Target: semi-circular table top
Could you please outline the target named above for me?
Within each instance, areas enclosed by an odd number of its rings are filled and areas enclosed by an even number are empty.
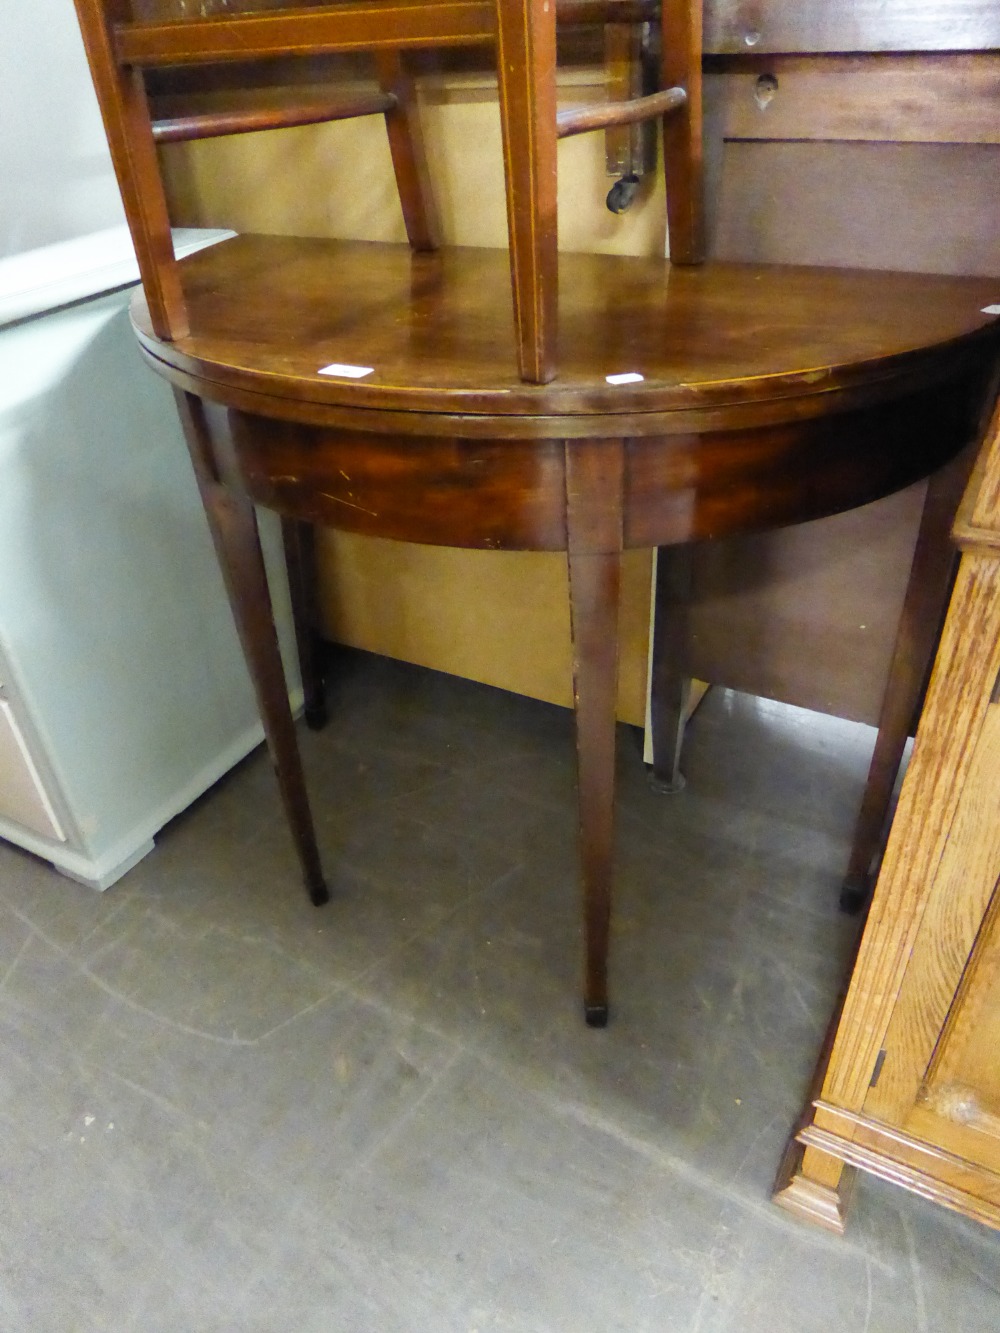
[[[406,246],[246,234],[214,245],[180,262],[191,333],[171,343],[154,336],[141,292],[133,304],[133,319],[143,350],[161,373],[209,398],[276,416],[365,427],[367,423],[405,433],[453,433],[459,420],[465,436],[634,436],[710,428],[714,419],[733,425],[821,414],[890,396],[953,374],[957,362],[1000,334],[1000,279],[723,263],[684,268],[653,258],[566,254],[560,256],[559,374],[544,387],[521,382],[516,373],[509,264],[506,251],[458,248],[416,255]],[[332,364],[371,369],[361,379],[322,371]],[[642,379],[609,384],[607,376],[639,375]]]
[[[454,249],[415,255],[405,246],[246,235],[203,250],[180,264],[191,332],[169,343],[153,334],[141,294],[133,304],[133,318],[146,358],[179,389],[230,410],[229,425],[216,439],[216,470],[257,502],[295,519],[399,540],[503,549],[566,549],[574,544],[571,497],[584,485],[597,544],[627,547],[676,544],[817,518],[875,500],[930,474],[972,440],[986,372],[1000,344],[1000,319],[986,311],[1000,299],[1000,280],[718,263],[683,269],[663,260],[568,254],[560,259],[559,374],[548,386],[525,384],[517,378],[508,256],[505,251]],[[583,482],[584,452],[596,446],[601,454]]]

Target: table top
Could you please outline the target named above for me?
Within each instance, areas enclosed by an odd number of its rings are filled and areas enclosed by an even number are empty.
[[[684,268],[659,259],[561,254],[559,378],[544,387],[522,383],[516,373],[509,269],[507,251],[449,248],[433,254],[414,254],[405,246],[246,234],[222,243],[180,262],[192,332],[172,343],[154,337],[141,293],[133,303],[133,321],[147,357],[166,375],[212,397],[275,414],[274,399],[301,414],[433,414],[490,419],[491,434],[500,418],[562,418],[569,433],[598,433],[597,418],[633,434],[661,428],[668,416],[683,430],[691,414],[773,404],[776,412],[810,413],[807,403],[833,393],[892,392],[902,379],[917,383],[1000,336],[1000,289],[1000,279],[723,263]],[[325,367],[371,368],[360,379]],[[643,377],[615,385],[606,379],[620,374]]]

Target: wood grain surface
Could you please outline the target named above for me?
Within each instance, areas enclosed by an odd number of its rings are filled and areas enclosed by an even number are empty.
[[[968,487],[957,529],[965,549],[882,869],[818,1097],[796,1136],[807,1148],[796,1173],[806,1185],[817,1169],[847,1161],[992,1225],[1000,1225],[1000,1080],[996,1059],[1000,989],[1000,807],[996,777],[1000,756],[1000,710],[996,684],[1000,670],[1000,567],[994,534],[969,522],[977,511],[984,526],[994,517],[995,470],[1000,460],[1000,405],[987,424],[981,456]]]
[[[221,397],[229,387],[280,396],[289,411],[294,403],[405,413],[415,434],[424,429],[416,414],[488,415],[524,435],[553,433],[545,419],[585,415],[587,433],[603,433],[600,417],[617,418],[617,435],[691,428],[685,410],[727,409],[717,424],[731,424],[731,410],[787,402],[771,419],[831,411],[827,395],[861,390],[867,401],[899,393],[903,381],[955,372],[947,359],[987,354],[1000,325],[982,310],[997,298],[996,280],[720,263],[678,269],[664,260],[592,255],[560,255],[560,378],[548,386],[525,385],[517,378],[507,256],[504,251],[447,249],[428,255],[412,255],[408,247],[269,236],[242,236],[191,256],[178,265],[192,331],[171,344],[154,336],[143,298],[137,295],[132,314],[141,341],[167,374],[174,368],[204,380]],[[321,375],[330,362],[374,367],[358,381]],[[640,373],[643,382],[609,386],[606,375]],[[657,413],[671,414],[667,423],[638,420]],[[622,416],[637,417],[635,428],[621,426]],[[701,429],[713,422],[699,415]]]
[[[1000,11],[993,0],[850,0],[795,0],[705,0],[705,51],[727,53],[766,52],[821,52],[951,50],[976,50],[1000,47]]]
[[[791,57],[756,58],[732,69],[724,79],[721,129],[725,139],[938,143],[1000,143],[1000,53],[977,53],[944,57],[940,55]]]

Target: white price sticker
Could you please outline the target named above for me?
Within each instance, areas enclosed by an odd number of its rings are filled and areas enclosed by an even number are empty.
[[[362,366],[338,363],[332,363],[319,369],[318,373],[322,375],[352,379],[360,379],[374,372],[374,368]]]

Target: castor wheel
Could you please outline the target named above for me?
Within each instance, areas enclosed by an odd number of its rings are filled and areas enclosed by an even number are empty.
[[[603,1028],[607,1026],[609,1013],[608,1004],[591,1004],[585,1003],[584,1008],[586,1025],[592,1028]]]
[[[635,175],[625,175],[611,187],[606,199],[606,205],[609,211],[615,214],[620,214],[627,210],[634,201],[640,185],[639,177]]]
[[[859,913],[865,905],[869,896],[869,884],[863,879],[849,878],[844,881],[841,887],[839,899],[839,907],[844,914],[855,915]]]

